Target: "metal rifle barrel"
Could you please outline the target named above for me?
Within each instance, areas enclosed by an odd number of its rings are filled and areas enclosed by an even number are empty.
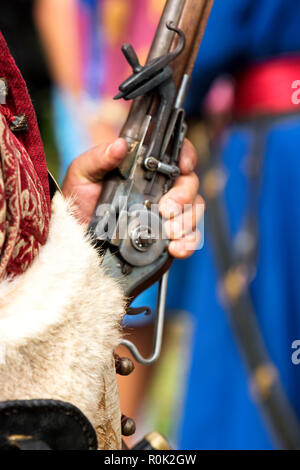
[[[156,31],[155,36],[148,55],[147,63],[160,56],[165,54],[169,52],[174,36],[174,32],[167,29],[166,24],[171,21],[177,26],[181,17],[183,9],[185,5],[187,0],[167,0],[166,4],[163,11],[159,24]]]
[[[182,29],[186,36],[186,40],[187,44],[185,49],[175,62],[171,65],[174,71],[174,78],[177,86],[179,86],[185,73],[191,74],[201,41],[213,0],[167,0],[147,59],[147,63],[155,58],[168,53],[171,49],[175,48],[177,39],[174,40],[175,33],[166,28],[166,24],[171,21],[177,26]],[[129,143],[139,140],[142,123],[151,103],[151,98],[148,96],[142,96],[133,101],[128,117],[119,136],[126,138]]]

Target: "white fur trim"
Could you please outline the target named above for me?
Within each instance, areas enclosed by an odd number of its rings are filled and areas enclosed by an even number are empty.
[[[0,366],[0,400],[39,398],[53,398],[68,401],[79,407],[101,432],[102,448],[109,448],[111,440],[120,444],[120,434],[119,423],[120,415],[112,353],[120,338],[120,323],[124,310],[124,301],[122,293],[116,282],[106,276],[101,268],[98,255],[84,233],[84,228],[80,226],[70,212],[69,204],[57,193],[52,204],[53,211],[51,220],[49,238],[30,268],[23,274],[12,280],[3,281],[0,285],[0,342],[5,351],[4,364]],[[117,438],[106,437],[102,431],[107,428],[112,429]],[[99,410],[99,402],[101,402],[101,414]]]

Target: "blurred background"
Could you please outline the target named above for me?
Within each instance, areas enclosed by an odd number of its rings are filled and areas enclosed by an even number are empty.
[[[2,2],[1,8],[0,27],[16,62],[21,71],[26,82],[36,111],[45,149],[49,168],[56,176],[58,171],[58,160],[59,158],[54,136],[53,123],[53,116],[51,100],[51,94],[52,80],[33,16],[34,0],[17,0],[10,2],[6,0]]]
[[[201,181],[200,190],[207,202],[205,246],[190,259],[173,263],[168,294],[168,310],[163,353],[157,367],[147,368],[137,365],[133,375],[119,380],[122,412],[137,419],[138,432],[129,442],[134,443],[146,432],[157,428],[179,449],[271,449],[283,445],[274,438],[276,430],[266,424],[257,402],[262,389],[268,396],[279,383],[291,404],[294,418],[300,414],[300,371],[291,359],[293,341],[300,338],[299,232],[300,120],[298,106],[291,102],[292,83],[300,77],[300,4],[287,0],[216,0],[199,54],[186,107],[189,126],[189,137],[197,148],[199,160],[197,170]],[[146,58],[165,0],[1,0],[0,28],[25,79],[36,111],[50,171],[61,183],[70,162],[82,152],[103,141],[109,142],[117,136],[128,112],[128,103],[112,100],[120,84],[130,73],[120,50],[123,41],[133,43],[142,64]],[[124,320],[127,333],[146,356],[152,350],[153,317]],[[135,301],[137,305],[150,305],[154,310],[156,290],[152,288]],[[248,376],[240,350],[246,355],[246,364],[252,363]],[[120,348],[121,355],[129,354]]]

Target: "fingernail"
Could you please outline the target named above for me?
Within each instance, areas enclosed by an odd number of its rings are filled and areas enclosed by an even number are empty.
[[[194,167],[193,163],[189,160],[189,164],[188,165],[190,172],[193,172],[194,171]]]
[[[107,148],[105,152],[105,154],[109,155],[112,148],[114,144],[112,144],[114,143],[110,144]]]
[[[169,218],[174,217],[180,214],[181,214],[182,210],[181,205],[171,199],[167,199],[162,203],[161,208],[162,215],[166,218]]]
[[[189,158],[185,158],[183,161],[183,165],[187,174],[189,171],[190,173],[194,171],[194,167],[191,160]]]
[[[121,149],[123,150],[124,146],[124,140],[120,138],[117,139],[107,147],[106,152],[106,154],[110,154],[113,152],[120,153]]]
[[[199,246],[200,246],[201,240],[201,234],[198,230],[194,230],[196,231],[193,231],[189,234],[185,236],[184,240],[185,246],[185,251],[190,252],[196,251]]]
[[[169,244],[169,248],[174,254],[174,252],[176,253],[176,257],[181,258],[179,257],[184,257],[186,256],[186,252],[184,244],[182,241],[173,241]]]
[[[182,224],[181,223],[177,221],[173,221],[173,218],[172,220],[168,220],[165,224],[165,230],[169,238],[174,240],[175,239],[180,239],[184,237],[184,232],[182,228]]]

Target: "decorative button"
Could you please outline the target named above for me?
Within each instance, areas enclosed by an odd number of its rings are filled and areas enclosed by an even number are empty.
[[[130,436],[134,434],[136,430],[136,426],[134,421],[130,418],[129,418],[124,415],[122,415],[121,422],[122,435],[126,436]]]
[[[12,121],[10,123],[10,130],[13,132],[24,132],[28,131],[28,122],[25,114],[24,113],[18,116],[14,116]]]
[[[134,365],[131,359],[124,357],[121,358],[121,357],[115,354],[115,363],[116,371],[119,375],[124,376],[128,376],[134,369]]]

